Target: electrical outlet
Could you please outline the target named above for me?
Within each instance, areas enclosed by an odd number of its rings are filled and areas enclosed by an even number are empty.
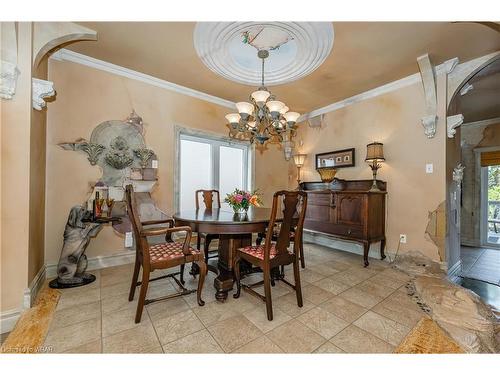
[[[407,242],[407,238],[406,234],[400,234],[400,243],[405,243]]]
[[[433,164],[426,164],[426,173],[430,174],[433,173]]]
[[[132,232],[126,232],[125,235],[125,247],[128,248],[133,246],[133,239]]]

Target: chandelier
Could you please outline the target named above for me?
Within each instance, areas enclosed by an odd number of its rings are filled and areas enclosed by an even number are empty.
[[[294,112],[289,112],[289,108],[282,102],[277,100],[264,85],[264,70],[265,60],[269,55],[268,50],[258,50],[258,56],[262,61],[262,71],[261,86],[249,96],[250,102],[239,102],[235,104],[239,113],[232,113],[225,116],[229,124],[229,137],[237,139],[244,139],[249,140],[251,144],[257,141],[261,146],[267,142],[274,143],[279,143],[283,146],[286,161],[290,159],[294,145],[293,140],[296,130],[296,123],[301,114]]]

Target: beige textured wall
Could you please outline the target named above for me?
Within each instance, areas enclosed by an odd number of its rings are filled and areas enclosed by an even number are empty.
[[[73,141],[80,137],[89,138],[94,127],[106,120],[126,118],[133,108],[145,121],[145,138],[148,145],[159,157],[159,182],[152,194],[159,207],[169,213],[173,214],[174,198],[174,125],[189,127],[223,135],[227,134],[224,116],[230,109],[133,80],[73,63],[50,60],[49,65],[49,79],[54,81],[57,92],[57,99],[48,105],[47,142],[46,230],[45,237],[47,263],[54,263],[58,260],[62,243],[62,237],[69,210],[73,205],[80,204],[86,199],[90,184],[95,182],[101,174],[98,166],[91,166],[83,153],[62,150],[57,144],[66,141]],[[285,161],[281,151],[272,146],[262,154],[255,152],[255,186],[263,191],[265,203],[270,206],[273,191],[287,187],[289,163]],[[123,238],[114,233],[110,227],[105,227],[90,244],[86,254],[90,257],[112,254],[123,251]]]
[[[18,23],[18,67],[21,72],[17,81],[17,89],[14,97],[10,100],[0,100],[1,124],[1,198],[2,202],[1,219],[1,261],[0,310],[3,312],[20,308],[24,289],[28,286],[28,264],[30,181],[29,171],[30,165],[31,90],[31,38],[32,30],[31,23]]]
[[[320,181],[319,174],[315,171],[314,154],[352,147],[356,148],[356,167],[339,169],[337,177],[343,179],[371,179],[371,170],[364,161],[366,154],[366,145],[373,141],[383,142],[386,160],[379,172],[378,178],[388,182],[387,218],[387,251],[395,251],[399,240],[399,234],[407,234],[407,243],[401,245],[400,251],[418,250],[436,260],[440,259],[437,246],[433,243],[425,232],[429,219],[429,212],[436,210],[439,204],[445,200],[445,132],[442,120],[440,120],[435,138],[429,139],[425,136],[420,120],[425,110],[423,92],[421,84],[415,84],[405,88],[351,105],[327,114],[325,118],[325,125],[320,129],[308,128],[306,124],[302,124],[298,135],[304,143],[300,151],[309,154],[302,172],[302,181]],[[434,174],[426,174],[425,168],[426,163],[434,163]],[[444,79],[440,77],[440,83],[444,86]]]
[[[28,284],[32,281],[40,270],[44,265],[44,243],[45,221],[45,183],[46,161],[46,126],[47,110],[43,109],[40,111],[31,109],[30,154],[30,218],[28,273]],[[41,62],[39,66],[33,70],[33,77],[46,80],[48,72],[48,61],[46,56]]]

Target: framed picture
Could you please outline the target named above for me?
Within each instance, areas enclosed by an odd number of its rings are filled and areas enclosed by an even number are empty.
[[[316,169],[327,168],[333,167],[336,168],[340,168],[351,167],[355,166],[355,148],[351,148],[324,153],[316,154]]]

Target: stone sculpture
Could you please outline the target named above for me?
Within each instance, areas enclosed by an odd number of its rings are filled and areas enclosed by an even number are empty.
[[[146,168],[148,165],[149,160],[154,156],[154,152],[152,150],[145,148],[140,148],[142,149],[138,149],[134,150],[134,154],[140,159],[140,164],[142,168]]]
[[[91,238],[98,234],[102,224],[84,221],[91,219],[92,213],[81,206],[75,206],[71,208],[65,228],[64,235],[64,240],[60,258],[58,264],[57,271],[58,277],[49,283],[52,288],[68,288],[87,284],[95,280],[95,276],[90,274],[85,273],[87,266],[87,258],[84,253],[89,243]]]
[[[100,185],[108,188],[106,196],[100,196],[114,199],[111,224],[116,233],[125,234],[132,231],[125,208],[126,206],[123,200],[123,187],[132,182],[135,191],[141,218],[145,221],[150,220],[160,220],[168,217],[162,210],[157,207],[151,196],[151,192],[156,183],[156,168],[146,168],[152,161],[157,159],[153,150],[147,148],[144,137],[144,124],[142,118],[134,111],[124,120],[110,120],[102,122],[93,129],[89,139],[80,138],[73,142],[65,142],[58,145],[66,150],[85,152],[91,165],[99,167],[103,174],[94,185]],[[94,187],[86,200],[90,203],[94,198],[96,189]],[[141,173],[136,174],[135,170],[142,168]],[[138,175],[141,180],[132,179]],[[130,247],[126,241],[125,246]]]
[[[111,141],[110,145],[110,149],[107,153],[105,157],[106,162],[115,169],[120,170],[125,168],[131,165],[133,161],[133,157],[131,154],[127,140],[121,136],[117,136]]]

